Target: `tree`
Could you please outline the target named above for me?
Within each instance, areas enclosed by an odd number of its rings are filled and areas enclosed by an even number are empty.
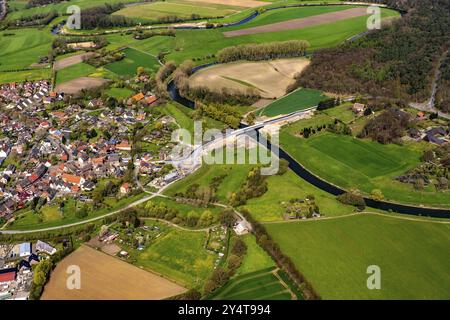
[[[384,196],[381,190],[377,189],[373,189],[371,193],[372,199],[379,201],[383,200],[384,198]]]
[[[199,220],[199,215],[198,213],[194,211],[189,211],[187,215],[187,225],[190,227],[195,227],[197,224]]]
[[[137,69],[137,75],[139,76],[144,74],[145,72],[145,68],[141,66],[140,65]]]
[[[214,217],[211,211],[209,210],[205,210],[200,217],[198,221],[198,226],[203,227],[209,226],[213,223],[214,219]]]
[[[85,206],[81,207],[81,208],[77,210],[75,214],[78,219],[82,219],[88,216],[88,208]]]
[[[233,211],[229,210],[223,210],[220,216],[220,223],[228,227],[232,227],[236,221],[236,219]]]

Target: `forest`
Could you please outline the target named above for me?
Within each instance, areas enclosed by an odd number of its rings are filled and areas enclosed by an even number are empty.
[[[450,52],[448,52],[446,58],[442,64],[441,69],[441,73],[438,85],[438,88],[436,96],[436,107],[446,113],[450,113]]]
[[[410,9],[402,18],[394,21],[380,30],[370,32],[367,36],[353,42],[348,42],[336,48],[320,50],[314,53],[311,64],[296,80],[296,85],[291,87],[291,91],[297,87],[308,87],[343,94],[366,94],[375,97],[383,97],[422,102],[430,98],[431,90],[431,84],[441,56],[450,47],[450,2],[446,0],[407,0],[403,1],[377,1],[381,2],[406,6]]]
[[[135,22],[130,19],[123,16],[116,16],[110,15],[113,13],[123,8],[124,8],[124,4],[120,3],[112,4],[105,3],[103,6],[99,6],[90,8],[83,10],[81,17],[81,24],[83,29],[107,28],[114,27],[123,27],[132,26],[136,24]]]

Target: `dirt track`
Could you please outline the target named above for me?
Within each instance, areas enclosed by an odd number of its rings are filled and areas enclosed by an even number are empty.
[[[301,29],[306,27],[329,23],[333,22],[361,16],[368,15],[367,10],[364,6],[360,8],[356,8],[335,12],[318,15],[305,18],[295,19],[282,22],[265,25],[251,28],[244,29],[225,32],[223,33],[225,37],[232,37],[262,33],[282,31],[286,30],[290,30]]]
[[[45,287],[42,297],[43,300],[87,300],[91,299],[98,300],[126,300],[130,299],[143,300],[154,300],[166,298],[183,293],[186,289],[168,280],[157,275],[140,269],[132,265],[84,245],[78,249],[60,262],[52,273],[50,280]],[[71,290],[67,289],[66,282],[69,275],[66,272],[67,268],[72,265],[79,266],[81,278],[81,289],[75,289]]]
[[[92,52],[76,55],[59,60],[55,62],[53,66],[54,70],[60,70],[73,65],[83,62],[83,58],[86,57],[90,57],[96,54]]]

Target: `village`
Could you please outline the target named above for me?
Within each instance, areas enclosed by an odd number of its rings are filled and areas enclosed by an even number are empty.
[[[0,116],[0,226],[14,219],[14,213],[30,205],[34,208],[68,197],[78,199],[86,203],[91,202],[97,186],[113,180],[117,185],[113,188],[115,192],[109,196],[124,196],[133,192],[138,193],[143,191],[138,189],[148,184],[155,188],[161,188],[179,177],[179,173],[166,164],[172,146],[170,140],[172,130],[176,127],[171,118],[152,111],[152,107],[158,103],[158,99],[152,94],[139,92],[120,105],[116,100],[98,98],[86,100],[68,98],[62,93],[52,92],[50,82],[43,81],[4,84],[0,86],[0,105],[2,109]],[[138,131],[140,139],[135,138]]]

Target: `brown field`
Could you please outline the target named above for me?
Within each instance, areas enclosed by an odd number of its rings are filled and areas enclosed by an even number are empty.
[[[250,28],[231,31],[225,32],[223,33],[225,37],[231,37],[254,34],[299,29],[311,26],[319,25],[361,16],[367,15],[367,8],[361,7],[341,11],[323,14],[309,17],[305,18],[296,19]]]
[[[145,271],[125,262],[98,251],[87,246],[83,245],[78,249],[60,262],[54,270],[51,275],[50,281],[46,285],[41,299],[46,300],[156,300],[163,299],[183,293],[186,289],[170,281],[155,274]],[[81,274],[81,289],[77,290],[70,290],[66,288],[66,280],[68,276],[66,272],[68,266],[75,265],[80,266]]]
[[[197,2],[210,3],[215,4],[219,4],[231,6],[244,7],[249,8],[261,6],[269,4],[267,2],[252,0],[188,0],[186,1]]]
[[[308,65],[310,61],[304,58],[296,58],[292,59],[282,59],[270,61],[252,62],[241,62],[225,64],[210,67],[200,71],[193,75],[190,79],[190,86],[206,86],[212,90],[219,90],[224,87],[243,91],[249,88],[253,88],[257,89],[263,98],[274,99],[282,96],[286,94],[286,89],[293,81],[294,76],[299,73]]]
[[[55,91],[58,92],[63,92],[67,94],[75,94],[79,93],[83,89],[89,89],[99,87],[103,85],[109,81],[103,78],[83,77],[79,77],[81,78],[74,79],[63,83],[56,86]]]
[[[83,62],[84,57],[88,58],[96,54],[93,52],[88,52],[90,53],[85,53],[72,56],[56,61],[55,60],[54,67],[53,65],[54,70],[60,70],[73,65]]]

